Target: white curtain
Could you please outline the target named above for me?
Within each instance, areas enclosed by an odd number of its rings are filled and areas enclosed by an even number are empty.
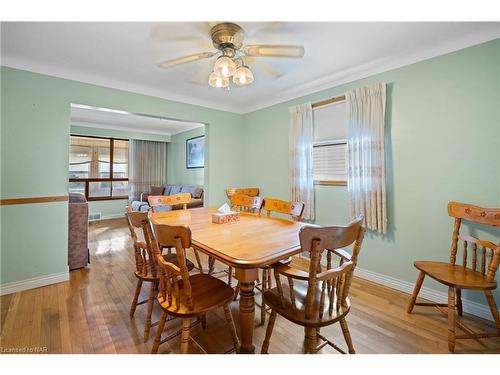
[[[166,183],[166,143],[162,142],[135,140],[130,140],[129,147],[129,201],[139,200],[141,192],[149,192],[151,186],[158,186]]]
[[[362,213],[365,217],[365,224],[368,229],[377,231],[386,234],[387,226],[385,168],[385,154],[384,137],[385,115],[386,89],[385,83],[379,83],[371,86],[356,89],[346,93],[347,115],[347,155],[348,189],[350,200],[350,211],[352,218]]]
[[[292,193],[292,200],[295,201],[303,202],[305,205],[302,217],[304,220],[311,221],[315,219],[314,194],[314,188],[312,162],[313,128],[313,117],[312,108],[310,103],[306,103],[289,108],[290,119],[289,136],[289,158]]]

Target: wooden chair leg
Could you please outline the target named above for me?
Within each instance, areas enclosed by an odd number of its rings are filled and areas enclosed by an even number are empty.
[[[237,335],[236,329],[232,315],[231,310],[230,312],[229,304],[225,304],[224,307],[224,311],[226,320],[229,326],[233,341],[234,347],[236,352],[239,352],[240,343],[239,339]]]
[[[484,292],[490,309],[493,317],[496,324],[496,328],[500,331],[500,315],[496,304],[491,291],[489,290],[485,290]]]
[[[208,274],[211,275],[213,273],[215,261],[215,258],[209,256],[208,261]]]
[[[449,287],[448,294],[448,348],[450,352],[454,352],[455,344],[455,290],[453,287]]]
[[[206,315],[207,314],[201,316],[201,324],[203,329],[205,330],[207,328],[207,324]]]
[[[190,318],[184,318],[182,322],[182,326],[181,341],[180,348],[181,354],[187,354],[188,352],[189,345],[190,329]]]
[[[228,285],[231,286],[232,286],[232,279],[233,269],[234,268],[230,267],[228,269]]]
[[[461,289],[457,288],[455,289],[456,297],[456,306],[458,315],[461,316],[463,315],[463,308],[461,294]]]
[[[348,327],[347,322],[345,318],[344,318],[340,320],[340,323],[343,335],[345,340],[348,347],[348,350],[350,354],[355,354],[355,349],[354,349],[350,333]]]
[[[270,315],[266,332],[265,340],[264,341],[261,350],[261,354],[267,354],[269,346],[270,340],[274,326],[277,314],[274,310],[272,310]]]
[[[263,272],[262,279],[262,285],[261,290],[262,288],[261,299],[261,309],[260,324],[263,325],[265,324],[266,312],[266,307],[263,296],[265,291],[267,290],[267,285],[268,279],[267,274],[268,270],[264,269],[263,268],[262,274]]]
[[[233,301],[236,301],[240,291],[240,285],[238,280],[237,286],[235,287],[234,298],[233,296]]]
[[[304,329],[305,333],[304,342],[304,350],[306,354],[315,354],[317,350],[318,343],[317,342],[318,337],[316,328],[309,327],[305,327]]]
[[[409,301],[407,308],[407,313],[411,313],[414,307],[418,294],[420,290],[425,277],[425,272],[421,271],[418,277],[412,294]]]
[[[149,339],[149,335],[151,326],[151,320],[153,308],[154,300],[156,297],[158,293],[157,288],[157,283],[153,281],[152,283],[151,281],[150,294],[148,299],[148,303],[147,316],[144,331],[144,341],[145,343]]]
[[[134,296],[131,306],[130,313],[130,317],[132,317],[134,316],[137,305],[138,300],[141,290],[143,282],[143,280],[142,279],[138,279]]]
[[[158,325],[156,334],[151,353],[155,355],[158,351],[159,346],[161,342],[161,338],[164,328],[167,317],[167,312],[163,311]]]
[[[200,274],[203,274],[203,267],[202,267],[200,258],[199,254],[197,250],[193,249],[196,260]]]

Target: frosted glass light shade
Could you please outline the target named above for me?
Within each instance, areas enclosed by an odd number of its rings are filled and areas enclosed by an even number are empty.
[[[220,56],[216,61],[214,67],[214,73],[222,77],[226,77],[226,78],[231,76],[235,73],[236,69],[236,65],[232,59],[226,56]]]
[[[220,76],[214,72],[212,72],[209,77],[209,81],[208,82],[210,86],[218,88],[223,88],[228,86],[229,84],[229,78]]]
[[[232,80],[236,85],[241,86],[249,84],[253,82],[254,78],[253,74],[249,68],[245,66],[240,66],[236,71],[233,76]]]

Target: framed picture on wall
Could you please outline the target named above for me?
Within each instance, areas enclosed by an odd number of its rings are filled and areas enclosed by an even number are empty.
[[[204,168],[204,156],[205,136],[201,136],[192,138],[186,140],[186,168],[190,169],[191,168]]]

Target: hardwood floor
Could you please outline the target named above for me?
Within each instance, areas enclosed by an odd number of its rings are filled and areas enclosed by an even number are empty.
[[[12,348],[33,348],[50,353],[150,353],[156,327],[154,327],[148,343],[143,343],[143,326],[145,321],[146,305],[138,306],[134,320],[129,317],[129,310],[136,282],[133,272],[133,254],[129,233],[124,218],[97,222],[90,224],[90,239],[91,263],[88,268],[70,272],[70,281],[0,297],[0,348],[3,352]],[[405,313],[409,295],[355,277],[350,293],[353,308],[347,318],[356,353],[447,353],[447,318],[435,309],[416,307],[412,316]],[[231,348],[232,340],[221,311],[207,316],[208,327],[205,331],[199,325],[192,329],[192,335],[210,353],[221,353]],[[302,353],[303,332],[300,327],[278,317],[270,344],[269,353]],[[458,340],[456,348],[456,353],[500,353],[500,339],[481,340]],[[464,314],[465,321],[474,329],[494,329],[494,323]],[[335,325],[321,331],[344,349],[345,345],[340,328]],[[160,353],[179,352],[179,338],[160,346]],[[258,352],[265,335],[265,327],[256,325],[254,341]],[[177,330],[180,326],[178,320],[167,322],[166,329]],[[238,327],[237,302],[232,302],[233,316]],[[155,305],[152,322],[158,321],[160,309]],[[333,349],[327,346],[320,353],[336,353]],[[148,287],[141,294],[141,300],[147,297]],[[256,324],[260,321],[258,306],[256,312]],[[197,349],[191,345],[190,350],[196,353]],[[256,300],[260,303],[260,295],[256,295]]]

